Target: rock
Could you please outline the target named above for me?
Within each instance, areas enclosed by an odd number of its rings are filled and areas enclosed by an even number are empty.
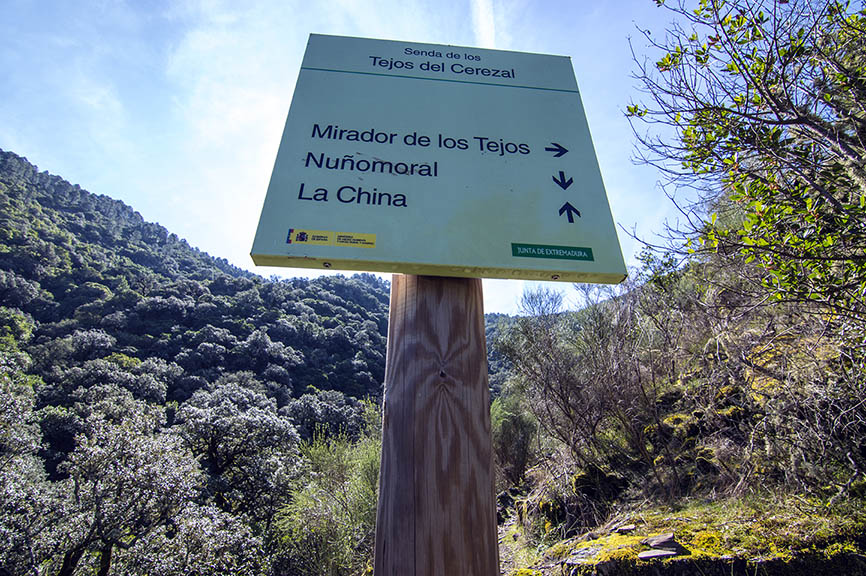
[[[514,497],[511,491],[504,491],[497,495],[497,524],[503,524],[509,516],[509,510],[514,504]]]
[[[612,576],[618,572],[619,564],[615,561],[607,561],[599,563],[595,567],[595,573],[599,576]]]
[[[647,538],[641,541],[641,543],[653,548],[674,550],[682,547],[675,539],[674,533],[670,532]]]
[[[565,560],[565,564],[571,566],[587,563],[588,559],[592,558],[602,549],[599,547],[587,547],[578,549],[572,551],[570,556]]]
[[[513,506],[514,502],[514,494],[509,490],[500,492],[497,496],[497,503],[499,507],[506,508]]]
[[[617,527],[614,532],[621,534],[629,533],[633,531],[637,528],[635,524],[628,524],[622,525]]]
[[[652,550],[642,552],[637,556],[641,559],[646,559],[672,556],[689,554],[688,550],[676,541],[674,532],[662,534],[644,539],[641,543],[650,547]]]
[[[644,560],[648,560],[656,558],[662,558],[675,556],[679,553],[673,550],[659,549],[653,549],[638,553],[638,559]]]
[[[598,576],[612,576],[617,573],[618,563],[614,561],[607,561],[596,564],[594,568],[594,573]],[[580,576],[584,569],[580,567],[575,567],[570,571],[570,576]]]

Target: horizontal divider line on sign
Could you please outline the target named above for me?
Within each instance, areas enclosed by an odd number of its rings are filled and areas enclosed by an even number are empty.
[[[467,84],[472,84],[486,86],[497,86],[513,88],[570,93],[579,93],[578,89],[567,89],[551,88],[521,85],[513,85],[507,84],[469,81],[441,78],[433,78],[429,77],[379,73],[345,70],[311,67],[301,67],[302,70],[341,73],[399,78],[445,82]]]

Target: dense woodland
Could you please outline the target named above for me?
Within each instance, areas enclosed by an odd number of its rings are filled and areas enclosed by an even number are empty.
[[[378,451],[357,452],[373,440],[383,377],[388,285],[373,275],[268,281],[200,252],[158,225],[149,223],[122,202],[93,194],[36,168],[11,152],[0,152],[0,342],[2,378],[0,429],[0,574],[219,574],[268,574],[271,564],[282,573],[306,573],[302,562],[313,560],[293,556],[293,546],[307,554],[316,553],[301,540],[316,532],[310,522],[317,512],[302,505],[304,498],[317,498],[316,485],[329,494],[328,482],[350,482],[337,472],[320,477],[316,466],[349,466],[344,462],[329,462],[341,450],[359,446],[344,458],[368,458],[369,478],[357,478],[358,499],[375,499]],[[366,529],[347,549],[369,546],[371,518]],[[293,514],[310,516],[295,522]]]
[[[866,247],[866,13],[840,3],[815,0],[705,0],[692,4],[656,1],[677,23],[663,34],[645,34],[655,54],[635,59],[642,95],[625,111],[635,125],[639,158],[660,168],[668,193],[690,190],[681,227],[668,229],[665,245],[647,246],[627,282],[617,287],[575,285],[582,309],[564,312],[560,293],[544,290],[525,293],[521,316],[487,316],[492,422],[504,573],[525,576],[640,572],[644,536],[674,531],[682,564],[667,564],[670,573],[738,574],[777,573],[779,563],[813,573],[866,573]],[[356,575],[370,571],[380,450],[380,417],[389,285],[371,274],[303,280],[263,279],[202,253],[117,200],[89,193],[0,150],[0,575]]]

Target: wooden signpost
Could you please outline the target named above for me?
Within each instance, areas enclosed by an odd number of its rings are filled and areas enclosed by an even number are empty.
[[[383,444],[375,550],[375,576],[499,576],[498,550],[481,277],[616,283],[625,279],[625,268],[570,60],[566,57],[311,34],[251,252],[258,265],[395,272],[392,283],[384,394]]]
[[[394,275],[392,283],[384,398],[383,443],[376,535],[375,576],[436,575],[499,576],[495,498],[493,486],[488,383],[481,279]]]

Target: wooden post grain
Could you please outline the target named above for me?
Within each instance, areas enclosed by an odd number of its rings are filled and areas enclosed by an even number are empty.
[[[472,279],[393,275],[384,395],[383,444],[375,548],[375,576],[499,576],[499,565],[495,501],[493,486],[488,384],[481,279]]]

